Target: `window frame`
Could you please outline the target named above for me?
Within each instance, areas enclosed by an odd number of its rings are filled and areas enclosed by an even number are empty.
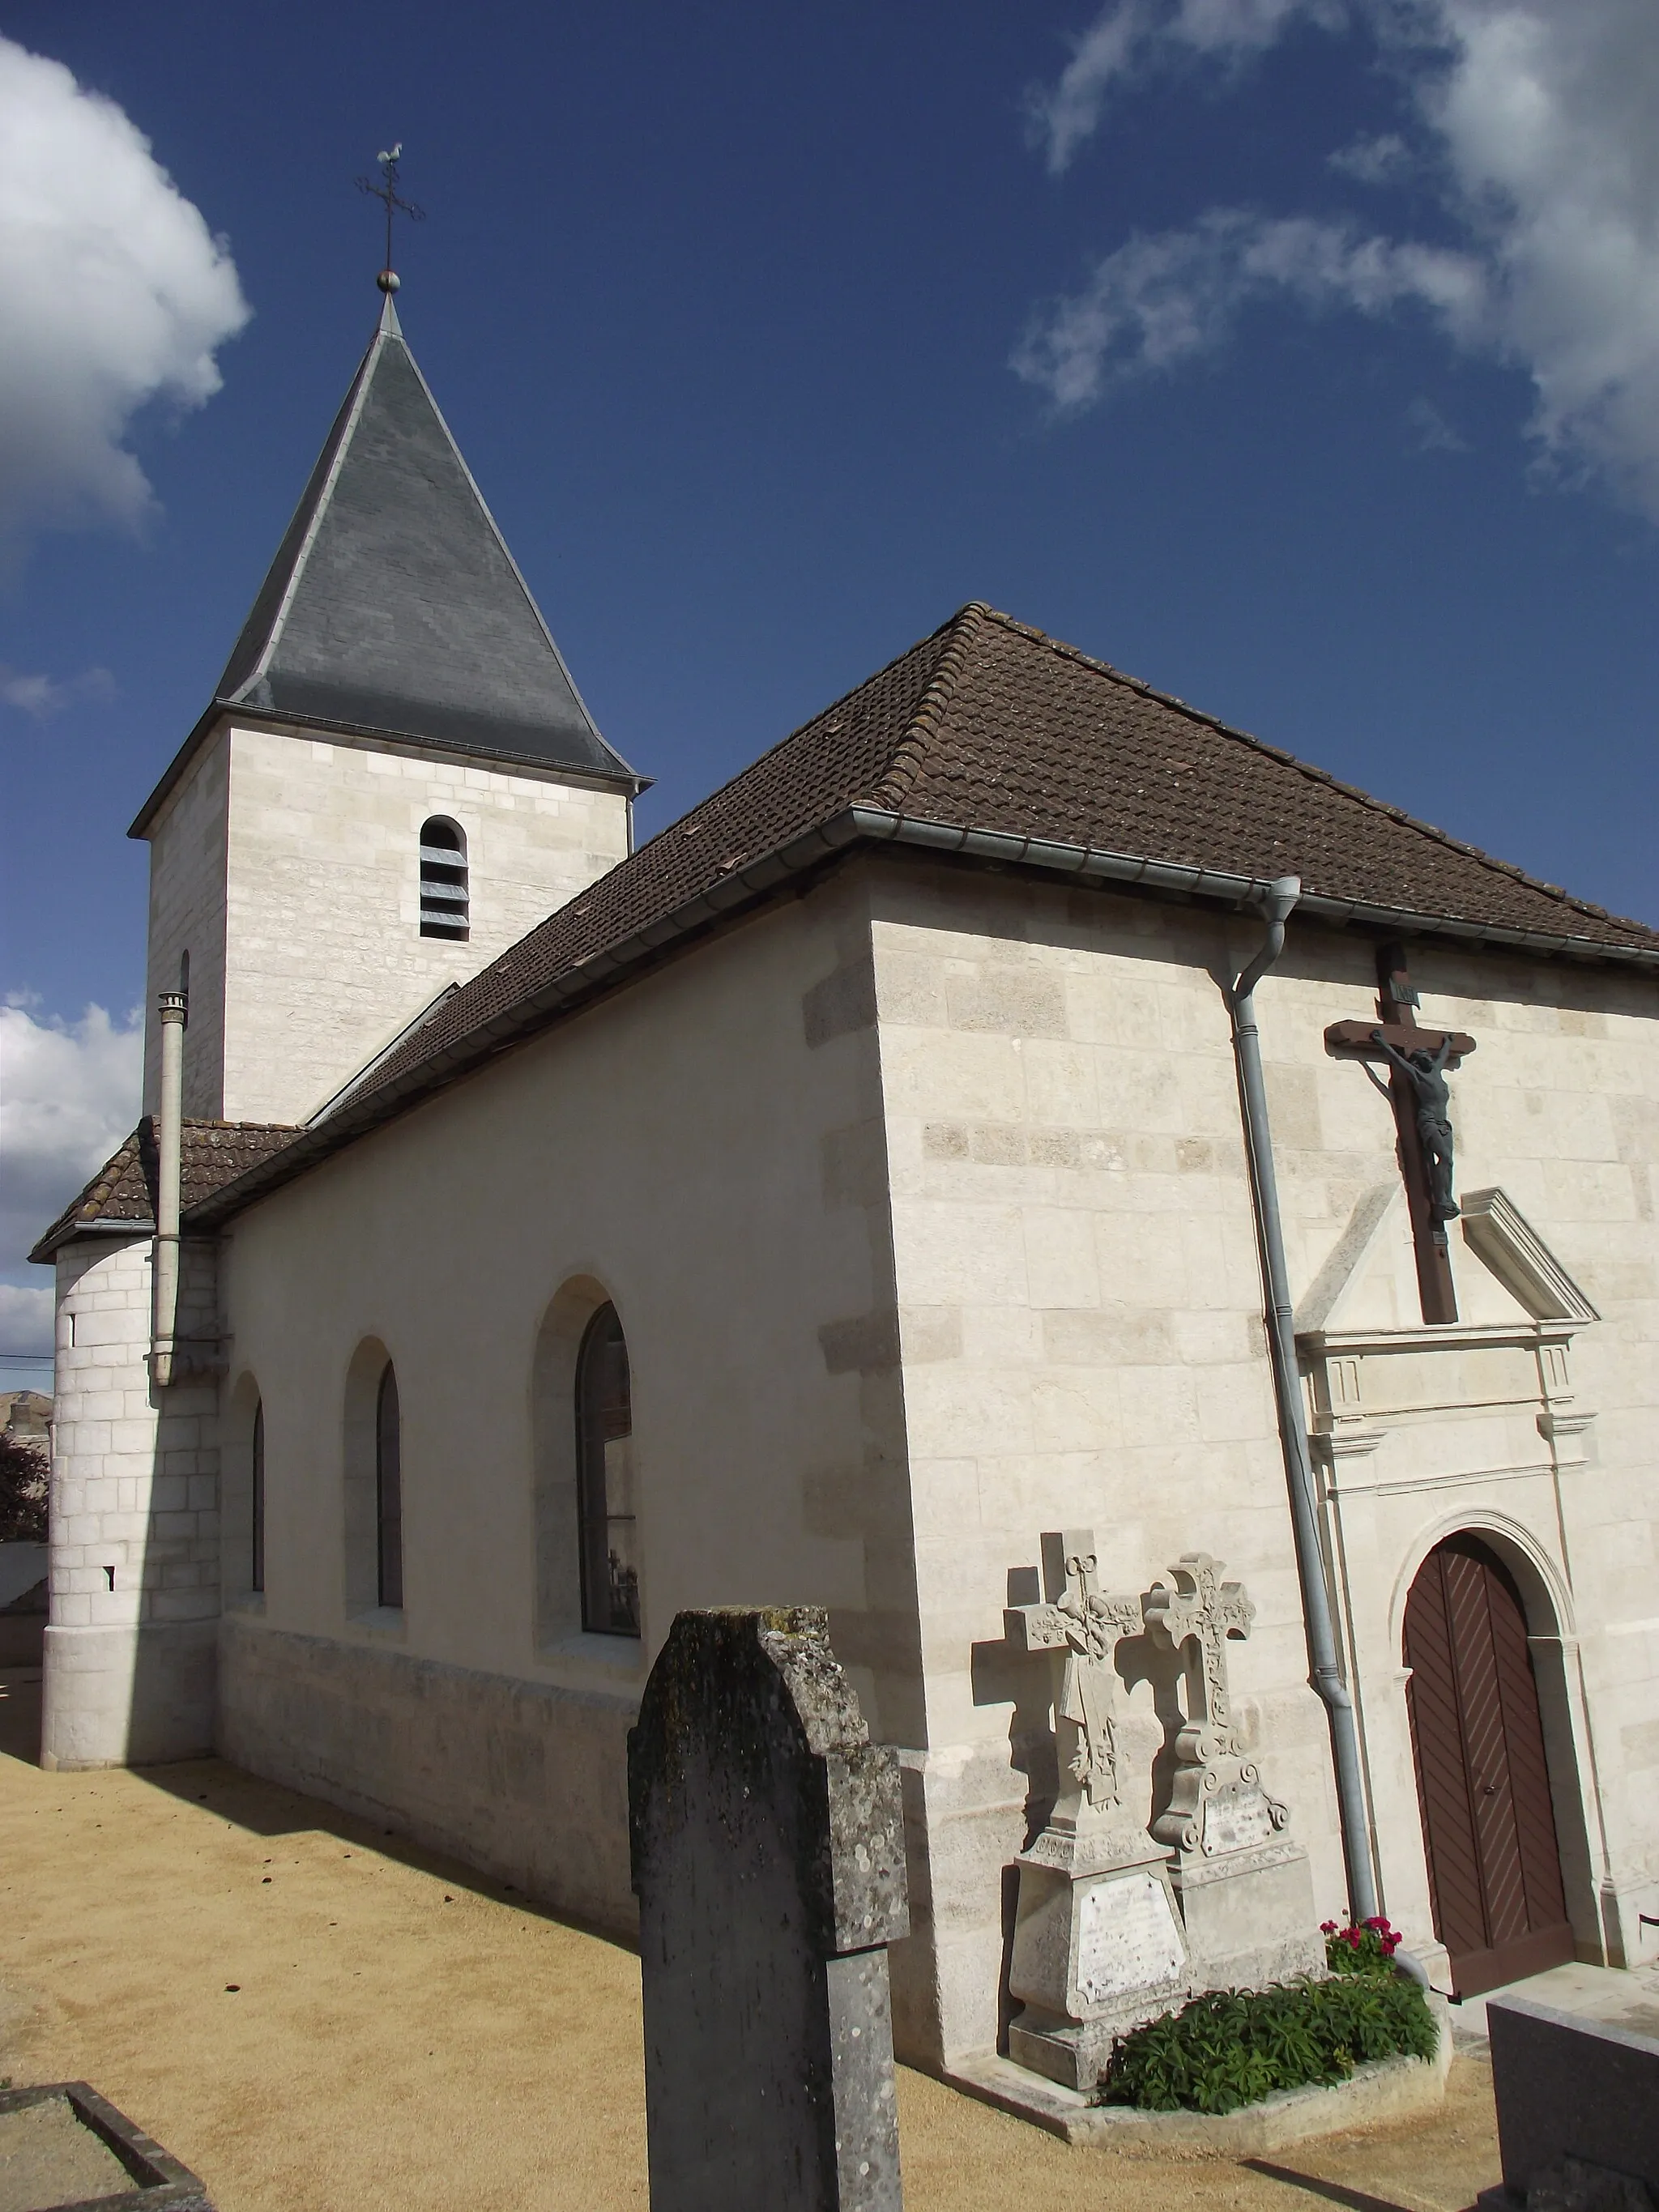
[[[401,1474],[401,1413],[394,1363],[387,1360],[376,1389],[374,1425],[376,1603],[382,1609],[402,1611],[404,1604],[403,1499]]]
[[[263,1595],[265,1589],[265,1443],[263,1396],[255,1401],[250,1448],[250,1561],[249,1588],[252,1593]]]
[[[583,1330],[576,1360],[573,1395],[575,1432],[577,1528],[582,1629],[586,1632],[638,1641],[641,1634],[637,1531],[640,1524],[635,1495],[627,1513],[613,1512],[605,1446],[633,1438],[632,1370],[625,1335],[614,1303],[607,1301],[594,1310]],[[623,1426],[618,1426],[618,1399],[596,1400],[594,1394],[607,1383],[599,1370],[601,1358],[619,1358]],[[636,1534],[629,1547],[635,1556],[619,1559],[611,1543],[612,1528],[623,1522]],[[627,1579],[618,1583],[617,1564]]]
[[[468,842],[465,830],[452,817],[434,816],[423,821],[418,833],[417,860],[420,906],[417,933],[434,942],[465,943],[471,940],[471,888]]]

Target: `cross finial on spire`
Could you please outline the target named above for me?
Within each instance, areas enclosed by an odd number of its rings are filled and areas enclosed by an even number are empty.
[[[424,220],[424,210],[401,196],[398,189],[402,145],[399,140],[389,151],[382,150],[376,156],[381,174],[379,180],[369,175],[359,175],[356,180],[361,191],[382,201],[386,209],[386,261],[376,280],[380,289],[388,296],[398,289],[400,280],[392,266],[392,228],[394,210],[401,210],[413,222]]]

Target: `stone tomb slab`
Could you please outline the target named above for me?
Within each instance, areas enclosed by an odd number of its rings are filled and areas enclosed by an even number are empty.
[[[1480,2197],[1481,2212],[1659,2212],[1659,2039],[1619,2022],[1563,2013],[1516,1995],[1489,1999],[1486,2008],[1504,2182]]]
[[[0,2212],[82,2212],[89,2207],[110,2212],[214,2212],[201,2181],[84,2082],[70,2082],[0,2092]]]

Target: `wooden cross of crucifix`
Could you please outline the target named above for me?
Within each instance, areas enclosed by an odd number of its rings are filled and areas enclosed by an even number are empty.
[[[1148,1632],[1166,1638],[1181,1655],[1186,1676],[1188,1729],[1206,1738],[1209,1756],[1236,1752],[1225,1646],[1228,1638],[1248,1638],[1255,1609],[1240,1582],[1221,1582],[1221,1564],[1206,1552],[1185,1553],[1169,1571],[1172,1582],[1156,1584],[1145,1601],[1144,1616]]]
[[[1396,1126],[1397,1152],[1408,1202],[1423,1320],[1431,1324],[1455,1322],[1458,1318],[1445,1224],[1459,1212],[1452,1191],[1454,1138],[1449,1115],[1449,1092],[1443,1077],[1476,1048],[1475,1040],[1463,1033],[1425,1030],[1416,1021],[1417,993],[1411,981],[1403,946],[1391,943],[1378,951],[1379,1022],[1339,1021],[1324,1030],[1328,1051],[1365,1063],[1367,1074],[1390,1097]],[[1381,1062],[1389,1069],[1386,1087],[1373,1072],[1371,1062]]]
[[[1113,1656],[1119,1638],[1139,1632],[1142,1624],[1139,1595],[1108,1595],[1098,1589],[1098,1559],[1092,1530],[1045,1531],[1041,1539],[1046,1602],[1005,1608],[1006,1639],[1018,1651],[1048,1653],[1055,1666],[1053,1693],[1060,1790],[1053,1824],[1076,1826],[1087,1814],[1103,1814],[1116,1803],[1120,1795],[1113,1707]]]

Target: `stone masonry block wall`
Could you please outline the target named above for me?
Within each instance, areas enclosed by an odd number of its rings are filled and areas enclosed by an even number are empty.
[[[191,1005],[185,1051],[185,1112],[239,1120],[301,1121],[397,1034],[447,983],[469,978],[626,854],[629,805],[617,791],[586,787],[541,769],[478,767],[447,755],[233,726],[206,747],[153,827],[147,1098],[153,1107],[157,1050],[154,994],[174,987],[181,951],[190,950]],[[467,839],[471,933],[465,943],[419,936],[419,830],[434,814],[454,821]]]
[[[614,791],[587,789],[532,771],[474,766],[458,759],[240,729],[233,732],[229,847],[225,1101],[231,1119],[303,1120],[447,983],[473,975],[626,854],[629,830],[628,801]],[[466,836],[471,933],[465,944],[419,936],[419,828],[434,814],[453,819]]]
[[[157,993],[179,988],[181,955],[189,953],[190,1020],[184,1045],[184,1112],[192,1117],[216,1118],[222,1115],[225,1013],[226,901],[230,745],[223,732],[206,745],[151,831],[143,1103],[145,1113],[156,1111],[160,1078],[160,1027],[155,1003]]]
[[[217,1387],[211,1378],[152,1392],[146,1363],[150,1346],[151,1273],[149,1241],[94,1238],[75,1242],[59,1254],[50,1582],[44,1746],[49,1765],[88,1765],[186,1756],[210,1745],[212,1729],[211,1655],[219,1603]],[[214,1248],[186,1243],[182,1249],[180,1329],[210,1336],[216,1327]]]
[[[623,1831],[589,1818],[598,1790],[622,1806],[623,1734],[659,1642],[681,1608],[732,1603],[820,1604],[873,1729],[905,1742],[922,1721],[868,957],[867,891],[848,869],[818,895],[750,918],[411,1112],[235,1219],[226,1234],[223,1283],[234,1342],[226,1401],[245,1425],[256,1392],[264,1408],[267,1587],[251,1596],[229,1563],[220,1741],[239,1760],[341,1799],[359,1787],[397,1824],[431,1834],[450,1799],[472,1825],[447,1842],[568,1903],[629,1894]],[[630,1356],[642,1638],[584,1633],[577,1608],[576,1510],[568,1474],[544,1489],[546,1442],[569,1450],[574,1346],[586,1316],[605,1297],[616,1303]],[[404,1604],[399,1613],[353,1607],[345,1568],[346,1385],[359,1347],[373,1340],[396,1364],[401,1410]],[[489,1745],[514,1745],[499,1787],[511,1839],[490,1842]],[[361,1785],[350,1716],[358,1698],[365,1716]],[[526,1740],[539,1731],[536,1774],[520,1784]]]
[[[447,1852],[562,1911],[631,1937],[638,1914],[628,1882],[626,1735],[636,1711],[633,1697],[599,1690],[583,1692],[316,1637],[284,1633],[233,1611],[220,1632],[221,1754],[267,1777],[407,1833],[428,1848]]]
[[[995,2033],[1004,1871],[1054,1784],[1043,1686],[1001,1646],[1010,1574],[1034,1571],[1042,1528],[1093,1525],[1109,1587],[1141,1589],[1185,1548],[1211,1549],[1247,1584],[1258,1608],[1252,1638],[1231,1655],[1246,1730],[1310,1853],[1322,1912],[1343,1899],[1327,1730],[1311,1693],[1261,1313],[1261,1294],[1227,1013],[1219,982],[1254,949],[1260,926],[1133,898],[894,863],[875,908],[875,977],[893,1200],[895,1268],[927,1696],[927,1742],[907,1778],[929,1863],[913,1891],[933,1967],[909,1982],[896,1955],[896,2003],[937,2002],[936,2019],[907,2025],[945,2052],[987,2045]],[[1595,1802],[1588,1755],[1567,1784],[1599,1836],[1594,1878],[1634,1894],[1651,1881],[1659,1711],[1649,1562],[1656,1516],[1654,1241],[1644,1100],[1658,1076],[1651,989],[1617,975],[1424,951],[1413,959],[1427,1023],[1471,1030],[1481,1048],[1454,1082],[1462,1188],[1502,1184],[1607,1315],[1581,1338],[1584,1401],[1611,1409],[1596,1475],[1555,1463],[1537,1428],[1538,1388],[1509,1422],[1471,1427],[1472,1370],[1435,1353],[1416,1395],[1449,1404],[1409,1440],[1408,1499],[1387,1523],[1387,1555],[1364,1558],[1359,1577],[1388,1604],[1443,1526],[1513,1519],[1565,1589],[1585,1579],[1579,1635],[1595,1731],[1624,1749]],[[1289,953],[1258,994],[1294,1289],[1306,1290],[1369,1190],[1398,1179],[1390,1115],[1357,1068],[1325,1055],[1326,1024],[1375,1012],[1371,948],[1361,939],[1293,927]],[[1396,1636],[1359,1652],[1387,1902],[1419,1946],[1433,1947]],[[1124,1735],[1146,1760],[1164,1738],[1146,1681],[1128,1685]],[[1454,1257],[1475,1310],[1480,1264],[1462,1246]]]

